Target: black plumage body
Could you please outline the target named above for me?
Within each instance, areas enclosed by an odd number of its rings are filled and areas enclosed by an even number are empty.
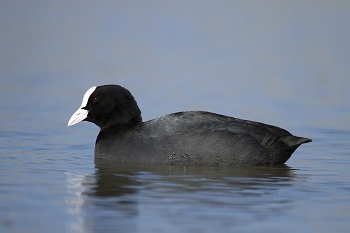
[[[307,138],[297,137],[285,130],[278,127],[257,122],[240,119],[202,111],[194,111],[173,113],[150,121],[142,122],[141,112],[134,98],[128,90],[118,85],[107,85],[90,88],[84,96],[82,105],[71,118],[68,125],[72,125],[84,120],[92,122],[99,126],[101,130],[96,140],[95,151],[95,162],[104,161],[113,161],[123,163],[156,164],[162,164],[192,166],[233,166],[256,165],[273,165],[285,163],[300,145],[312,141]]]
[[[198,166],[228,166],[284,164],[299,145],[310,141],[309,139],[294,136],[287,131],[277,127],[256,122],[243,120],[235,118],[207,112],[182,112],[171,114],[149,121],[142,123],[127,129],[116,127],[101,131],[98,136],[95,149],[95,159],[97,163],[100,160],[110,160],[122,162],[141,163],[151,163],[177,165]]]

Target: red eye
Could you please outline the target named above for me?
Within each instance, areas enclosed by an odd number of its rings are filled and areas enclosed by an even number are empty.
[[[91,100],[92,103],[96,103],[97,102],[97,98],[96,97]]]

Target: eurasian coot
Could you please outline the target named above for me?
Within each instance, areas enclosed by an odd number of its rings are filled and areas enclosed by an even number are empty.
[[[142,122],[141,112],[134,98],[128,90],[118,85],[92,86],[84,95],[82,104],[69,120],[68,127],[83,121],[90,121],[101,127],[97,138],[95,148],[95,162],[101,161],[111,161],[131,163],[143,163],[191,166],[231,166],[254,165],[273,165],[285,163],[300,145],[312,141],[307,138],[293,136],[287,131],[278,127],[261,123],[226,116],[208,112],[200,111],[179,112],[163,116],[146,122]]]

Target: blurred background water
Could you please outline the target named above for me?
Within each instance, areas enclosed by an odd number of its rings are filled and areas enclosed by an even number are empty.
[[[350,170],[350,123],[349,65],[350,57],[350,3],[346,1],[206,1],[33,1],[5,0],[0,2],[0,117],[0,232],[72,232],[233,232],[348,232],[350,228]],[[71,128],[66,127],[69,118],[80,104],[83,95],[90,86],[110,83],[122,85],[133,93],[143,113],[143,119],[148,120],[168,113],[185,110],[205,110],[275,125],[288,129],[293,134],[312,138],[313,142],[300,147],[285,166],[244,169],[211,169],[140,166],[110,164],[95,166],[93,162],[94,143],[99,128],[86,122]]]

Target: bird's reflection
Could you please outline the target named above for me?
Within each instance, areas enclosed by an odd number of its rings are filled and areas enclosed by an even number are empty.
[[[121,169],[121,167],[105,163],[107,164],[95,164],[95,173],[91,175],[86,177],[85,184],[91,187],[84,193],[89,196],[102,197],[120,197],[126,195],[130,195],[138,191],[135,187],[141,184],[135,179],[135,171],[131,170]]]
[[[296,178],[295,170],[285,165],[266,167],[220,168],[180,167],[103,163],[97,163],[93,174],[85,176],[81,183],[83,187],[82,192],[85,203],[81,206],[84,218],[88,218],[88,221],[81,221],[89,225],[82,228],[94,231],[103,231],[118,228],[120,232],[126,232],[137,231],[139,216],[145,214],[144,206],[150,206],[156,210],[164,199],[167,203],[176,202],[178,209],[180,204],[186,209],[194,203],[204,206],[223,205],[233,208],[247,208],[259,206],[264,208],[267,201],[274,204],[274,212],[278,204],[291,202],[288,197],[276,198],[274,194],[276,190],[293,184]],[[171,213],[171,204],[167,210]],[[284,206],[280,205],[282,211]]]
[[[147,188],[148,184],[155,185],[155,182],[162,184],[168,183],[178,185],[179,191],[182,191],[181,187],[187,187],[192,186],[203,187],[209,184],[214,186],[217,182],[225,185],[229,188],[238,188],[242,189],[256,187],[270,186],[274,183],[286,185],[295,178],[294,170],[286,165],[272,166],[225,168],[190,167],[149,165],[135,165],[115,163],[108,162],[95,164],[95,173],[86,177],[83,185],[90,188],[85,190],[85,195],[92,197],[119,197],[136,195],[141,190]]]

